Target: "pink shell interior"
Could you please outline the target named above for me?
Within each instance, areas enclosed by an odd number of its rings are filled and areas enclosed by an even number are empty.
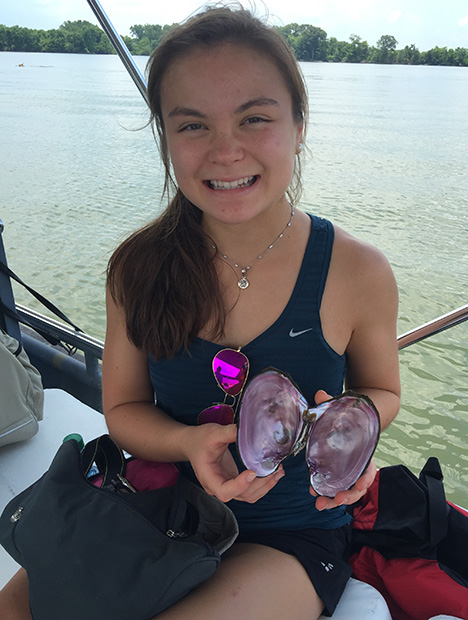
[[[275,370],[268,370],[255,377],[248,385],[244,393],[239,411],[237,444],[240,457],[247,468],[253,470],[259,476],[266,476],[275,471],[281,462],[296,450],[305,418],[316,419],[310,424],[306,446],[306,459],[310,474],[310,483],[317,493],[333,497],[338,491],[346,489],[353,485],[366,467],[376,447],[380,430],[379,415],[371,401],[365,397],[348,393],[315,407],[309,409],[306,401],[288,377]]]
[[[370,401],[358,395],[346,394],[322,404],[312,410],[318,417],[309,435],[306,446],[306,460],[309,468],[311,485],[318,494],[333,497],[338,491],[350,488],[356,481],[367,466],[378,442],[380,425],[378,413]]]
[[[274,472],[285,457],[289,455],[299,436],[302,426],[302,412],[307,409],[307,402],[287,377],[275,371],[267,371],[253,378],[245,390],[239,412],[238,435],[237,441],[239,454],[246,467],[253,470],[259,476],[266,476]]]

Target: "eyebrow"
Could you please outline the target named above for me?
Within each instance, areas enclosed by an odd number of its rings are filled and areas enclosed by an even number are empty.
[[[240,106],[236,109],[236,113],[240,113],[244,112],[253,107],[261,106],[259,107],[268,106],[279,106],[279,102],[271,98],[265,97],[260,97],[255,99],[250,100]]]
[[[236,115],[242,113],[254,107],[273,106],[279,106],[278,101],[267,97],[260,97],[248,101],[240,106],[235,111]],[[206,115],[195,109],[185,107],[177,106],[169,112],[168,117],[189,116],[197,118],[205,119]]]
[[[173,110],[170,111],[168,115],[169,117],[184,116],[192,116],[198,118],[206,118],[205,115],[198,111],[197,110],[185,107],[176,106]]]

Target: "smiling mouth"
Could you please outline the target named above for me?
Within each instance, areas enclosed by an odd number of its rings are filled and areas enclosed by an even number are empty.
[[[212,180],[206,181],[206,183],[210,189],[217,190],[231,190],[249,187],[254,184],[258,177],[257,174],[253,176],[246,177],[230,182],[224,181]]]

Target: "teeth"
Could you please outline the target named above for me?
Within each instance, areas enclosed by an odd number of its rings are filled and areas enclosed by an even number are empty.
[[[219,190],[230,190],[243,187],[247,187],[253,184],[256,177],[253,176],[243,178],[231,182],[219,181],[213,180],[209,181],[209,185],[214,189]]]

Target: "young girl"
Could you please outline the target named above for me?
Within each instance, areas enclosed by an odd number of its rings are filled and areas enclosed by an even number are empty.
[[[239,522],[240,536],[214,576],[191,594],[157,617],[163,620],[181,619],[310,620],[333,612],[351,572],[346,562],[349,520],[345,507],[360,498],[376,475],[373,461],[352,489],[340,491],[334,498],[314,497],[303,453],[287,459],[277,472],[263,479],[240,467],[235,451],[236,425],[197,424],[198,413],[224,397],[210,370],[213,357],[224,348],[240,349],[248,357],[251,377],[270,365],[289,373],[311,404],[341,393],[344,387],[369,395],[379,409],[383,429],[392,421],[399,408],[399,380],[396,336],[397,292],[391,269],[382,254],[329,222],[299,210],[300,168],[308,109],[305,86],[295,58],[279,34],[241,8],[211,8],[172,30],[150,58],[148,90],[152,118],[166,170],[166,190],[175,192],[167,209],[157,220],[128,238],[117,250],[109,263],[107,304],[108,320],[103,368],[103,404],[110,435],[128,452],[148,460],[184,462],[206,491],[229,503]],[[9,586],[10,618],[28,618],[28,611],[19,612],[27,581],[22,573]]]

